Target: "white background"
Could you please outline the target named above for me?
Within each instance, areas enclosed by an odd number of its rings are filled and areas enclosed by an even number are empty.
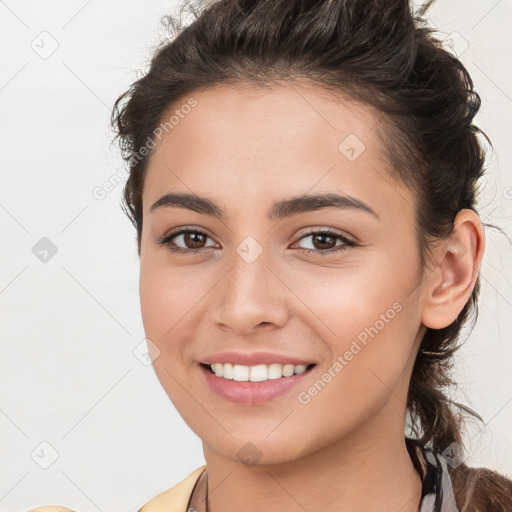
[[[153,496],[177,483],[204,462],[200,440],[184,423],[158,382],[151,366],[144,366],[132,353],[144,338],[138,295],[138,262],[134,229],[120,209],[122,183],[100,201],[91,194],[123,166],[118,154],[110,145],[109,116],[114,99],[137,78],[136,70],[145,67],[153,49],[161,38],[160,17],[175,11],[175,1],[114,1],[56,0],[52,2],[0,0],[0,230],[1,239],[0,292],[1,343],[0,372],[0,512],[24,511],[43,504],[62,504],[80,512],[136,510]],[[512,326],[511,251],[506,236],[487,228],[487,250],[482,269],[482,289],[478,322],[457,359],[455,376],[462,386],[456,397],[481,414],[487,424],[471,423],[466,437],[469,465],[488,467],[512,476]],[[511,236],[512,193],[510,127],[512,115],[511,34],[511,0],[440,0],[429,16],[444,36],[457,32],[451,37],[484,102],[475,123],[487,132],[494,144],[479,205],[482,221],[498,224]],[[57,247],[57,253],[43,264],[31,250],[45,236]],[[55,53],[42,59],[33,47],[43,52],[58,44]],[[59,456],[46,470],[39,466],[50,463],[53,449]]]

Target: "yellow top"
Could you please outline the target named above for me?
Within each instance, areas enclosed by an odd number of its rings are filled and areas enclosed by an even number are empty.
[[[200,476],[206,469],[206,464],[195,470],[183,480],[171,488],[159,494],[152,499],[136,512],[187,512],[187,506],[191,496],[194,487]]]

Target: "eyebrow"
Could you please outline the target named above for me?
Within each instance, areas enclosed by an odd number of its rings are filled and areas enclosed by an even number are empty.
[[[297,214],[319,210],[327,208],[348,209],[356,209],[370,214],[380,219],[379,215],[369,206],[357,198],[347,195],[340,195],[333,193],[323,193],[325,194],[306,195],[294,197],[276,202],[267,212],[267,217],[271,220],[283,219]],[[158,209],[165,207],[171,208],[176,207],[187,209],[223,220],[228,220],[228,215],[226,211],[208,198],[198,196],[194,194],[174,192],[175,193],[168,193],[159,198],[150,208],[151,213]]]

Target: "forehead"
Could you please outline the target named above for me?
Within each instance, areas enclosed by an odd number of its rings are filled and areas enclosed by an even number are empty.
[[[179,146],[184,140],[200,149],[206,149],[208,145],[216,145],[220,140],[224,143],[217,150],[225,152],[247,153],[258,148],[268,150],[299,149],[309,140],[309,146],[325,140],[325,144],[334,144],[336,150],[338,140],[351,133],[358,136],[368,149],[379,150],[378,141],[373,130],[382,117],[374,108],[349,99],[346,95],[323,89],[318,85],[308,84],[280,83],[281,84],[260,86],[251,84],[221,85],[193,92],[173,103],[162,116],[161,126],[168,126],[155,152],[160,153],[167,142],[172,145],[171,137],[165,137],[172,133],[175,144]],[[188,107],[193,100],[194,106]]]
[[[374,203],[376,209],[391,199],[411,201],[406,189],[398,191],[402,184],[392,182],[386,170],[381,143],[374,129],[382,119],[378,112],[341,94],[334,93],[312,85],[287,84],[264,87],[250,85],[236,86],[224,85],[194,92],[175,103],[162,117],[162,124],[173,115],[172,128],[164,132],[153,151],[148,167],[144,189],[144,212],[147,213],[153,201],[165,193],[174,190],[218,197],[223,196],[234,202],[233,191],[237,191],[238,201],[242,202],[251,197],[262,197],[304,194],[310,191],[336,191],[366,198]],[[195,105],[190,109],[183,105]]]

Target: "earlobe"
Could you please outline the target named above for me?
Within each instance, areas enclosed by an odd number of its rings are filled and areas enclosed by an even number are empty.
[[[457,214],[452,233],[446,241],[439,246],[436,252],[436,259],[439,263],[431,272],[426,290],[422,321],[424,325],[433,329],[441,329],[451,324],[458,316],[471,296],[474,288],[485,248],[485,237],[482,225],[478,216],[473,210],[463,209]]]

